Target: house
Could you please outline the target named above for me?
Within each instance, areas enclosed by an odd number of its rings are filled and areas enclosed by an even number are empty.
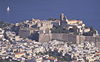
[[[26,55],[25,52],[17,52],[19,53],[15,53],[15,57],[17,58],[21,58],[21,57]]]
[[[1,27],[0,29],[0,38],[1,40],[4,36],[3,33],[4,35],[4,31]]]

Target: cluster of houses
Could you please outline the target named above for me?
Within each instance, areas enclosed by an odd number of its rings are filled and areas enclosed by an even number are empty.
[[[78,44],[71,44],[67,42],[59,41],[55,40],[43,43],[38,42],[34,41],[29,41],[25,40],[21,41],[15,41],[11,42],[8,40],[3,40],[1,41],[0,42],[0,60],[5,60],[5,61],[7,60],[11,62],[19,61],[20,62],[68,62],[66,61],[70,62],[68,61],[73,62],[99,62],[100,60],[100,53],[99,48],[95,47],[95,44],[92,42],[88,43],[90,42],[86,42],[76,45]]]

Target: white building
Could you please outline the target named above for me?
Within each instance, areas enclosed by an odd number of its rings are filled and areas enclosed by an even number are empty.
[[[0,38],[1,40],[4,36],[3,33],[4,35],[4,30],[0,28]]]

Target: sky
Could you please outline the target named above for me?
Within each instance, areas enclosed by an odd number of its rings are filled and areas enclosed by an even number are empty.
[[[100,0],[0,0],[0,21],[12,22],[13,23],[22,21],[34,18],[37,19],[43,19],[54,18],[58,18],[59,20],[59,15],[60,13],[64,13],[68,19],[76,19],[83,20],[83,21],[87,26],[91,26],[100,31],[100,27],[99,29],[100,25]],[[8,13],[7,10],[8,5],[10,7],[10,11]]]

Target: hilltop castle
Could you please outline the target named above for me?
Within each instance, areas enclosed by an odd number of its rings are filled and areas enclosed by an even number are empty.
[[[27,38],[41,42],[47,42],[52,40],[56,40],[67,41],[65,42],[80,44],[82,42],[87,42],[85,41],[91,42],[95,42],[97,46],[98,45],[100,44],[100,37],[98,33],[98,31],[91,27],[86,26],[83,22],[82,20],[68,20],[64,14],[62,13],[61,12],[60,17],[59,19],[54,19],[52,18],[48,20],[41,20],[37,19],[27,20],[23,22],[17,23],[12,27],[12,30],[16,32],[18,36],[20,36],[22,38]]]

